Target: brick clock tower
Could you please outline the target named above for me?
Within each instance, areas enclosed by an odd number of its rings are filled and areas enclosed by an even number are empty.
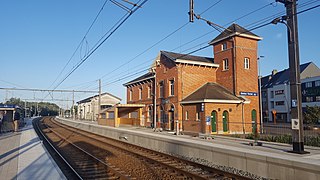
[[[232,92],[236,96],[244,98],[244,116],[246,116],[242,118],[248,119],[245,121],[249,123],[248,118],[255,120],[259,123],[259,113],[258,82],[257,51],[258,41],[262,39],[262,38],[252,33],[237,24],[233,24],[225,30],[209,43],[209,44],[213,45],[214,55],[214,63],[219,64],[219,67],[216,73],[217,83],[223,86]]]

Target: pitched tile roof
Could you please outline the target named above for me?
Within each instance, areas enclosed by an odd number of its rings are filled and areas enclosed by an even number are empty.
[[[209,57],[196,56],[187,54],[183,54],[171,52],[165,51],[161,51],[161,54],[165,55],[168,58],[174,61],[178,60],[176,59],[187,60],[200,62],[209,63],[214,63],[214,59]]]
[[[225,88],[217,83],[210,82],[208,83],[207,83],[201,87],[184,99],[183,99],[181,103],[186,103],[191,102],[189,103],[196,102],[215,101],[219,102],[223,102],[234,101],[234,102],[239,101],[240,103],[241,99],[237,97],[232,93]]]
[[[237,24],[232,24],[221,33],[215,38],[211,41],[210,40],[209,44],[213,45],[225,39],[235,36],[242,36],[251,38],[259,40],[263,39],[262,38],[253,33],[242,27]]]
[[[261,88],[269,88],[275,85],[287,83],[289,82],[290,76],[289,68],[286,69],[276,73],[275,75],[269,75],[262,77],[261,82]],[[300,73],[301,73],[313,62],[307,62],[309,63],[301,64],[300,67]]]
[[[155,78],[154,77],[154,73],[153,72],[149,72],[145,74],[144,74],[141,76],[140,76],[137,78],[122,85],[126,86],[136,83],[151,79]]]
[[[91,96],[82,100],[78,101],[77,103],[79,104],[84,103],[92,101],[90,100],[92,99],[99,96],[99,94],[97,95]],[[119,100],[120,102],[122,99],[116,96],[106,92],[104,93],[102,93],[101,96],[108,95]]]

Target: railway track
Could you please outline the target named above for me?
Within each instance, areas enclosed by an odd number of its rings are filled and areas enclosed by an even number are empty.
[[[58,123],[51,118],[45,118],[40,121],[39,126],[41,130],[67,162],[72,170],[77,174],[79,179],[246,179],[248,178],[226,172],[179,158],[130,144],[117,140],[108,138],[77,129],[64,125]]]

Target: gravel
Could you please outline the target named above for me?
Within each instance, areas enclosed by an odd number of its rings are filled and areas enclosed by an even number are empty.
[[[174,156],[187,160],[198,163],[204,165],[221,170],[227,172],[235,174],[248,178],[256,180],[270,180],[267,178],[263,177],[253,174],[252,173],[237,169],[236,168],[219,165],[213,163],[203,159],[191,157],[181,156],[182,155],[173,154],[169,153],[170,155]],[[167,152],[163,152],[161,153],[166,153],[168,154]]]

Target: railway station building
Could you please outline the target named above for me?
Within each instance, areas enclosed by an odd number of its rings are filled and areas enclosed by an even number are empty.
[[[174,130],[178,128],[184,132],[209,134],[214,133],[225,134],[244,133],[250,133],[259,128],[259,109],[258,86],[257,55],[258,42],[262,38],[250,32],[237,24],[233,24],[220,34],[209,43],[213,48],[214,58],[210,57],[203,57],[164,51],[160,51],[149,72],[135,79],[124,84],[127,89],[127,104],[144,104],[141,120],[145,126],[153,126],[154,118],[154,114],[156,114],[157,127],[161,127],[166,130]]]

